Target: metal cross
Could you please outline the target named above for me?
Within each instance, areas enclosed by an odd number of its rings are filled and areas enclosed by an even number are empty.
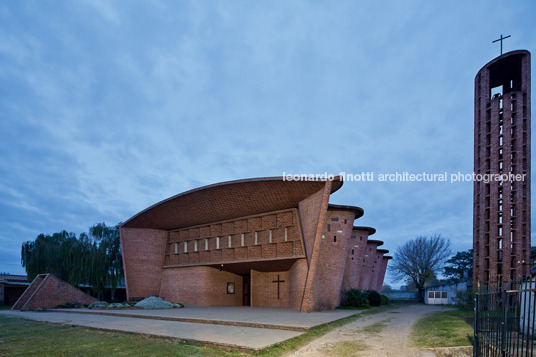
[[[500,52],[502,56],[503,53],[503,40],[508,38],[512,36],[510,35],[509,35],[505,37],[504,38],[502,34],[501,33],[501,37],[498,39],[494,41],[491,42],[494,43],[500,41]]]
[[[284,280],[280,280],[280,276],[278,273],[277,278],[277,280],[272,281],[275,283],[277,283],[277,296],[279,300],[280,297],[280,283],[285,282]]]

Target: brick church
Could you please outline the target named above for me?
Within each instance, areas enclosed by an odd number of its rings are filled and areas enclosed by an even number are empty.
[[[379,291],[382,287],[388,261],[387,250],[378,249],[382,241],[367,239],[376,232],[374,228],[354,226],[354,221],[364,215],[363,208],[329,204],[330,195],[342,187],[343,181],[337,176],[334,180],[286,181],[281,177],[247,179],[215,184],[191,190],[166,199],[138,213],[121,225],[120,232],[127,293],[128,299],[138,299],[153,295],[188,305],[217,305],[291,307],[306,312],[335,308],[339,305],[342,291],[353,288]]]

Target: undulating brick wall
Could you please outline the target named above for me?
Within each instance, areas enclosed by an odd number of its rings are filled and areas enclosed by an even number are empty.
[[[366,246],[369,234],[369,230],[360,229],[356,229],[355,226],[352,230],[344,271],[344,276],[341,289],[343,291],[353,289],[358,289],[359,277],[362,272],[362,267],[366,249]]]

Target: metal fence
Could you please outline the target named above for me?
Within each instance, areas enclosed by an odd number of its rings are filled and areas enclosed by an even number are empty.
[[[475,308],[473,353],[474,357],[481,356],[489,357],[502,356],[533,356],[536,337],[535,331],[536,303],[536,279],[531,277],[523,279],[518,281],[500,284],[479,285],[475,294]]]

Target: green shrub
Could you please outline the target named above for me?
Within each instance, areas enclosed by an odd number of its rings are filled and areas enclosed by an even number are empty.
[[[474,290],[470,289],[466,290],[458,290],[456,291],[456,295],[455,302],[457,306],[463,309],[467,309],[470,310],[474,309],[474,294],[475,294]]]
[[[377,291],[373,290],[368,290],[364,292],[364,294],[368,301],[370,306],[380,306],[381,304],[381,297],[379,293]]]
[[[361,290],[357,289],[349,289],[351,290],[344,291],[343,295],[344,299],[343,298],[344,302],[343,305],[345,306],[360,307],[369,307],[369,303],[366,296],[365,295]]]
[[[381,305],[385,305],[389,304],[389,298],[385,295],[381,294]]]

